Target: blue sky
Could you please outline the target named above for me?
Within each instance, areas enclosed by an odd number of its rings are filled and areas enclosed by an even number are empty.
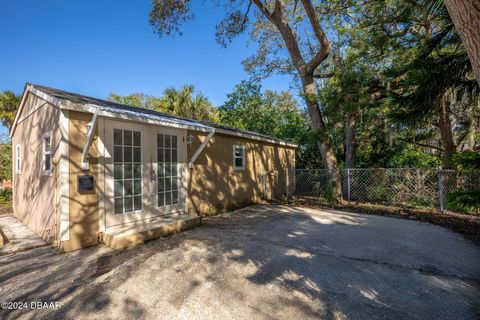
[[[221,105],[235,84],[248,77],[240,61],[254,53],[255,45],[247,41],[247,36],[239,37],[227,48],[221,48],[215,41],[215,24],[223,17],[223,8],[209,5],[207,0],[205,6],[201,6],[202,1],[195,1],[195,19],[184,26],[183,35],[172,38],[158,38],[147,21],[151,0],[4,0],[0,4],[0,91],[11,90],[20,94],[26,82],[36,83],[101,98],[105,98],[111,92],[126,94],[137,92],[160,95],[165,87],[192,84],[206,95],[216,105]],[[263,81],[264,88],[281,91],[289,90],[292,83],[289,76],[275,76]]]

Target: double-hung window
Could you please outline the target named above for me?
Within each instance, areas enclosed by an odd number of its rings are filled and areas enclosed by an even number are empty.
[[[235,170],[244,170],[245,168],[245,148],[244,146],[234,145],[233,148],[233,165]]]
[[[20,174],[21,172],[21,147],[20,145],[16,145],[15,152],[15,168],[16,174]]]
[[[52,168],[51,147],[51,138],[50,134],[45,134],[43,137],[43,163],[44,161],[43,167],[44,171],[44,175],[50,175],[51,173]]]

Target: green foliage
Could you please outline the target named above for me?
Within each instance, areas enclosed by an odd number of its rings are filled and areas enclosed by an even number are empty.
[[[447,196],[447,200],[446,209],[456,212],[469,213],[480,214],[480,189],[472,191],[462,191],[449,193]]]
[[[5,91],[0,94],[0,117],[2,125],[3,125],[9,128],[13,123],[14,118],[18,107],[20,103],[21,96],[17,96],[11,91]]]
[[[10,188],[0,191],[0,207],[5,208],[10,208],[12,205],[13,190]]]
[[[236,85],[232,92],[227,95],[227,101],[220,108],[220,123],[226,126],[252,131],[268,135],[272,137],[289,141],[299,144],[297,152],[297,161],[296,166],[300,168],[307,167],[320,167],[320,158],[316,144],[316,140],[310,128],[308,117],[305,112],[301,111],[296,101],[292,95],[288,93],[279,93],[271,91],[262,91],[261,85],[255,82],[247,81],[242,81],[240,84]]]
[[[199,92],[195,93],[195,89],[193,85],[186,85],[179,89],[170,87],[164,90],[163,96],[157,97],[141,93],[136,93],[124,96],[112,93],[108,96],[108,100],[132,106],[155,110],[161,112],[176,116],[202,121],[214,123],[218,123],[219,119],[218,110],[210,102],[206,96]]]
[[[12,148],[10,143],[8,142],[4,142],[0,144],[0,178],[3,179],[11,180],[12,178]]]
[[[460,169],[473,170],[480,170],[480,152],[476,152],[471,151],[467,152],[462,152],[454,154],[453,157],[452,162],[453,160],[454,165]]]
[[[405,167],[418,168],[428,168],[439,167],[442,163],[440,157],[436,155],[429,154],[421,149],[410,144],[404,144],[393,153],[387,163],[387,167],[394,167],[401,168]]]

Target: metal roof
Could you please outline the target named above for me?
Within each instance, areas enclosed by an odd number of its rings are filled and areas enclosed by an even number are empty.
[[[66,91],[44,86],[35,84],[28,84],[26,85],[41,91],[48,95],[58,99],[70,101],[75,104],[82,105],[93,108],[114,113],[132,115],[143,118],[161,121],[164,122],[174,124],[205,129],[210,129],[214,128],[223,131],[220,133],[239,135],[256,137],[263,140],[268,140],[273,143],[279,143],[297,147],[294,143],[271,137],[270,136],[251,131],[232,128],[216,124],[199,121],[176,116],[149,109],[131,106],[111,101],[100,99]]]

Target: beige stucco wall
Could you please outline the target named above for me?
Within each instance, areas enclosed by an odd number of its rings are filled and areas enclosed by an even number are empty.
[[[286,168],[295,168],[295,148],[254,140],[216,133],[212,138],[201,154],[196,160],[193,168],[189,169],[188,186],[188,209],[190,214],[209,215],[231,210],[252,203],[259,202],[262,198],[262,176],[266,175],[267,199],[286,193]],[[245,170],[233,170],[233,149],[234,145],[245,145],[246,163]],[[193,136],[193,143],[188,147],[187,156],[189,160],[208,134],[191,131],[187,133]]]
[[[294,148],[281,146],[264,142],[220,134],[216,134],[196,160],[194,168],[190,169],[187,177],[188,193],[188,213],[195,215],[209,215],[230,210],[252,203],[259,202],[262,197],[262,176],[268,171],[275,171],[277,175],[269,174],[267,180],[268,197],[285,193],[285,168],[294,168],[295,154]],[[99,185],[99,171],[100,155],[98,149],[98,132],[96,132],[89,155],[90,163],[90,170],[88,174],[94,175],[95,191],[89,194],[79,194],[77,188],[77,177],[85,173],[81,168],[81,156],[86,140],[87,124],[93,119],[91,114],[69,111],[69,154],[70,164],[69,193],[70,199],[69,212],[70,226],[69,230],[70,240],[63,242],[61,246],[63,250],[70,251],[98,243],[99,225],[99,202],[104,191]],[[246,152],[246,170],[233,170],[233,145],[244,145]],[[193,135],[193,143],[187,147],[187,162],[208,134],[189,130],[188,135]],[[111,130],[106,126],[105,130]]]
[[[60,135],[59,124],[59,110],[30,93],[26,98],[24,109],[20,115],[12,140],[13,186],[13,201],[14,215],[37,234],[47,241],[52,242],[58,237],[59,220],[58,211],[58,192],[56,176],[58,172],[57,162],[59,158]],[[51,175],[44,175],[43,166],[43,137],[46,132],[51,134],[53,169]],[[16,148],[17,143],[21,148],[21,173],[17,174],[15,170]],[[39,105],[41,107],[34,111]]]
[[[70,240],[63,242],[61,246],[63,250],[70,251],[96,244],[98,243],[99,223],[99,194],[104,191],[99,188],[98,179],[98,165],[99,161],[98,142],[98,126],[95,133],[93,142],[89,152],[89,158],[90,168],[88,172],[81,169],[83,149],[86,143],[87,127],[92,118],[92,114],[70,111],[69,114],[69,126],[68,130],[69,134],[69,195],[70,199],[69,204],[69,226]],[[94,176],[95,191],[86,193],[78,193],[77,177],[85,174]]]

